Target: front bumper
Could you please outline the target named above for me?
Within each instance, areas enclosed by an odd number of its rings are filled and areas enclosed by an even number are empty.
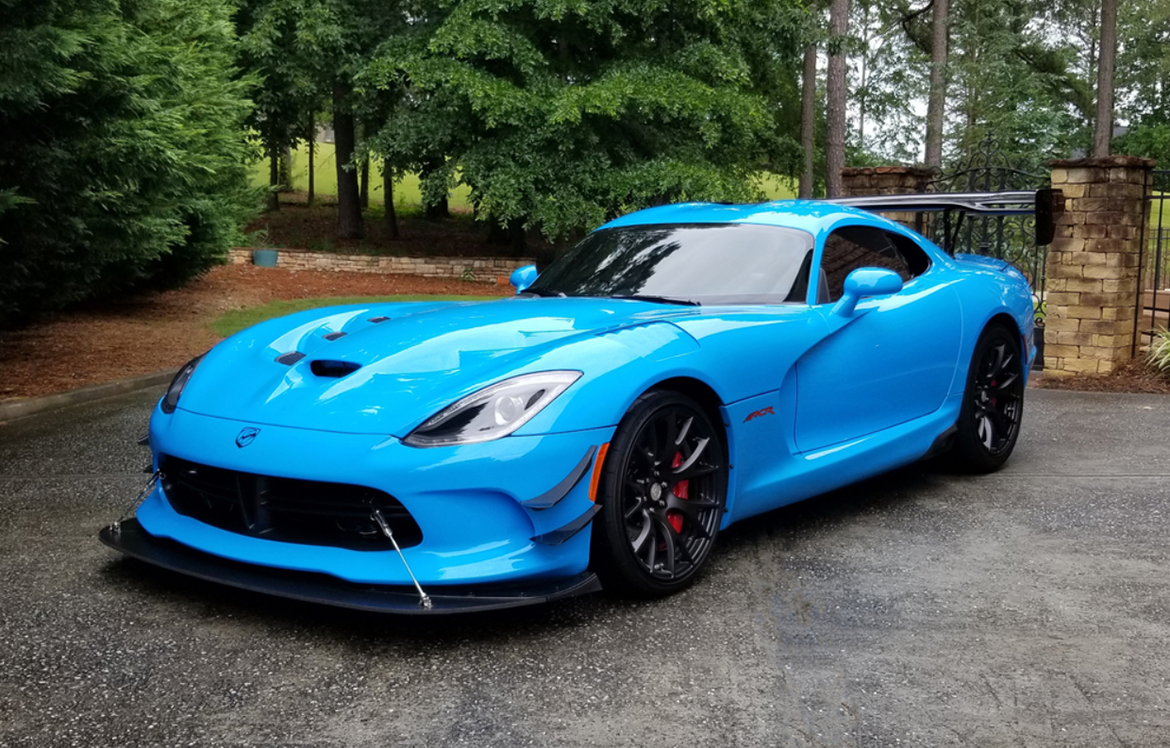
[[[99,536],[103,543],[128,556],[172,571],[250,591],[308,602],[373,612],[412,615],[437,615],[496,610],[538,604],[601,590],[601,586],[594,574],[586,572],[566,579],[509,584],[481,585],[470,587],[440,587],[438,594],[429,594],[432,608],[421,607],[419,594],[412,588],[352,584],[323,575],[285,571],[234,562],[192,550],[179,543],[154,537],[144,530],[137,520],[131,519],[102,529]]]
[[[422,542],[402,549],[405,561],[428,593],[444,594],[441,588],[520,583],[540,585],[579,578],[588,568],[590,537],[588,522],[597,508],[588,497],[593,464],[584,458],[612,436],[612,428],[527,437],[512,436],[486,443],[426,449],[412,448],[391,437],[288,428],[199,415],[180,410],[168,416],[156,408],[149,437],[157,471],[160,454],[238,472],[308,481],[331,481],[365,486],[387,492],[401,503],[421,528]],[[160,482],[138,509],[136,518],[143,531],[158,540],[169,540],[229,562],[332,577],[343,582],[405,588],[413,584],[403,561],[394,550],[362,550],[282,541],[224,530],[177,512]]]

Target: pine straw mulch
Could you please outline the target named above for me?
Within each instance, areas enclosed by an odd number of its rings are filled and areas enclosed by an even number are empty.
[[[1122,363],[1115,371],[1106,375],[1082,375],[1066,377],[1047,375],[1032,379],[1036,386],[1045,389],[1121,393],[1170,394],[1170,376],[1160,374],[1145,363],[1144,358],[1139,358]]]
[[[260,305],[273,301],[336,296],[377,296],[401,294],[506,295],[511,287],[442,279],[429,279],[412,276],[333,272],[303,272],[238,265],[217,267],[182,289],[128,297],[63,312],[50,320],[16,331],[0,332],[0,402],[51,394],[176,368],[221,340],[207,325],[226,311]]]

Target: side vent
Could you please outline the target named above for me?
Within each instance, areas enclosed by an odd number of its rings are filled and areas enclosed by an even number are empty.
[[[313,374],[320,377],[335,378],[341,378],[361,368],[361,364],[344,361],[315,360],[311,362],[310,367]]]
[[[368,322],[376,324],[381,322],[388,321],[390,318],[386,316],[376,316],[378,317],[369,318]]]
[[[290,366],[305,358],[305,354],[298,351],[292,351],[279,356],[274,360],[278,363]]]
[[[325,340],[332,341],[345,337],[348,333],[341,331],[337,331],[323,336]]]

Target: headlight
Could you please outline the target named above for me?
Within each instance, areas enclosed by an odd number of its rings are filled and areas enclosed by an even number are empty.
[[[581,376],[579,371],[551,371],[518,376],[488,387],[458,401],[427,420],[404,439],[405,444],[417,447],[430,447],[490,441],[513,433],[537,414]]]
[[[181,394],[201,360],[207,354],[203,354],[190,361],[181,368],[172,380],[164,397],[161,402],[161,408],[163,412],[169,414],[174,412]]]

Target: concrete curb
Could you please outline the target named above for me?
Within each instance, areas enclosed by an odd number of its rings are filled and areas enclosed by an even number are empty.
[[[177,370],[166,370],[107,383],[90,386],[62,393],[4,403],[0,403],[0,425],[10,421],[74,405],[85,403],[158,385],[168,384],[174,376]]]

